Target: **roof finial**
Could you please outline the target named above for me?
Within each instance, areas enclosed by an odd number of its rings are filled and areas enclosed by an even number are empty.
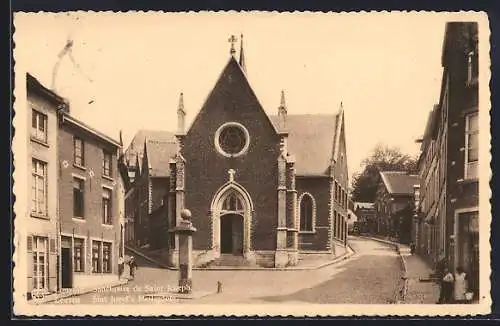
[[[231,44],[230,53],[233,57],[235,53],[236,53],[234,45],[237,40],[237,38],[233,35],[232,34],[228,40]]]
[[[183,92],[180,93],[178,108],[178,111],[182,111],[183,113],[185,112],[184,107]]]
[[[243,34],[241,34],[240,37],[240,56],[239,63],[242,69],[246,72],[246,68],[244,52],[243,45]]]
[[[178,120],[177,123],[178,131],[177,131],[179,135],[183,135],[185,131],[185,119],[186,113],[184,107],[184,103],[183,94],[181,91],[179,99],[179,103],[177,111],[177,116]]]
[[[279,123],[279,127],[281,130],[285,130],[286,129],[287,111],[285,97],[285,93],[283,89],[281,92],[280,106],[279,104],[278,111]]]
[[[283,89],[281,92],[281,96],[280,105],[281,107],[286,108],[285,93]]]
[[[120,146],[119,151],[119,157],[120,155],[119,159],[122,159],[124,154],[123,146],[123,142],[122,131],[120,128],[119,133],[119,142]]]

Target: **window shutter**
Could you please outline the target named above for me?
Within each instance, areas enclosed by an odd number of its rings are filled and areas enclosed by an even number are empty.
[[[32,252],[33,250],[33,237],[32,235],[28,235],[27,240],[27,250],[28,252]]]
[[[31,253],[33,248],[33,238],[30,234],[30,236],[28,236],[28,241],[29,247],[28,245],[28,250],[30,254],[26,255],[27,268],[26,273],[27,271],[27,275],[28,287],[27,292],[29,293],[33,290],[34,286],[33,276],[34,268],[34,258],[32,253]]]
[[[56,253],[56,239],[54,238],[50,238],[50,253]]]

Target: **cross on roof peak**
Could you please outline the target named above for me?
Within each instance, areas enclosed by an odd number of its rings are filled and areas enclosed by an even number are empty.
[[[237,38],[235,35],[231,35],[229,39],[228,40],[229,43],[231,43],[230,54],[233,55],[236,53],[235,46],[234,46],[238,39]]]

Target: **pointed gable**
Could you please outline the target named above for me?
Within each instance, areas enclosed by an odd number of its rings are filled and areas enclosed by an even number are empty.
[[[258,103],[257,107],[251,108],[262,111],[262,116],[266,119],[270,126],[277,134],[278,131],[265,112],[252,87],[245,73],[240,65],[232,55],[225,67],[222,71],[215,85],[205,101],[201,109],[196,116],[193,121],[187,132],[187,135],[193,128],[193,126],[203,122],[209,115],[208,109],[216,104],[216,105],[220,105],[220,103],[214,103],[219,96],[220,95],[227,95],[231,98],[231,90],[235,87],[240,87],[246,90],[251,97]],[[233,103],[225,103],[229,110],[232,109],[242,109],[237,107],[230,107],[237,102],[237,98],[233,98]]]
[[[340,154],[345,154],[342,151],[341,145],[343,145],[345,151],[345,138],[344,130],[345,132],[344,119],[344,112],[342,104],[342,102],[339,111],[336,116],[335,137],[335,139],[333,151],[333,159],[338,162]]]

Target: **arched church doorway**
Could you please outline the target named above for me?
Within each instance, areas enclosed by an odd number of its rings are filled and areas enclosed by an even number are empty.
[[[222,206],[220,220],[220,244],[221,254],[228,254],[239,255],[243,254],[243,243],[244,225],[243,221],[244,207],[241,196],[233,190],[228,192],[223,201]]]
[[[239,214],[233,213],[229,213],[221,216],[221,230],[220,234],[221,254],[225,254],[242,255],[243,253],[243,217]]]
[[[216,254],[231,255],[237,255],[247,258],[251,256],[251,223],[253,211],[253,205],[248,192],[240,185],[234,181],[234,171],[229,169],[230,178],[229,182],[220,187],[215,194],[211,204],[210,214],[212,221],[212,247]]]

